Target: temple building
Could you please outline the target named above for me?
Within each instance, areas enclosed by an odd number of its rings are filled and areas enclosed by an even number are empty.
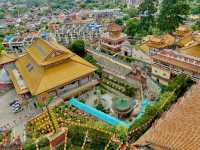
[[[153,61],[152,68],[152,77],[159,82],[163,84],[167,84],[169,79],[174,76],[178,74],[183,73],[188,75],[195,81],[196,81],[200,80],[200,33],[196,32],[191,33],[190,31],[185,29],[185,30],[178,31],[181,29],[177,29],[177,35],[183,37],[180,41],[181,47],[175,50],[167,49],[154,51],[156,50],[151,50],[151,57]]]
[[[149,54],[151,50],[161,50],[166,48],[170,48],[175,42],[175,37],[173,37],[173,36],[169,34],[164,34],[166,35],[163,35],[159,37],[150,35],[144,38],[141,44],[139,45],[140,49],[148,54]]]
[[[126,40],[126,35],[122,33],[122,29],[119,25],[112,23],[114,24],[110,24],[107,29],[107,32],[102,35],[100,42],[100,46],[103,51],[110,53],[117,53],[121,51],[121,47],[122,45]]]
[[[10,76],[13,83],[15,87],[17,93],[20,97],[25,98],[34,97],[38,101],[45,101],[50,98],[59,97],[63,98],[63,99],[72,97],[80,94],[85,91],[92,89],[98,82],[94,77],[94,73],[96,69],[96,67],[81,58],[67,49],[63,46],[55,42],[51,41],[48,42],[40,38],[36,38],[33,42],[27,49],[27,53],[19,58],[16,62],[16,68],[11,71]]]
[[[153,59],[152,70],[152,77],[159,82],[163,84],[167,84],[171,77],[178,74],[185,74],[189,76],[195,81],[196,81],[200,80],[200,52],[199,54],[200,47],[200,43],[198,44],[193,45],[190,47],[185,47],[176,51],[170,50],[164,50],[157,52],[156,52],[150,57]]]
[[[13,87],[13,85],[9,77],[9,74],[8,73],[10,69],[14,65],[15,61],[18,58],[15,55],[3,53],[3,54],[0,55],[0,90],[4,90],[9,88],[12,87]]]
[[[174,34],[176,36],[183,37],[189,33],[191,33],[192,32],[190,28],[188,26],[182,25],[183,26],[179,26],[176,30]]]

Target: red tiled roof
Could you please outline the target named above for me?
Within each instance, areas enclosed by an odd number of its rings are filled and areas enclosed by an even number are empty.
[[[121,32],[122,30],[121,26],[118,25],[114,23],[113,23],[109,25],[107,29],[108,32]]]

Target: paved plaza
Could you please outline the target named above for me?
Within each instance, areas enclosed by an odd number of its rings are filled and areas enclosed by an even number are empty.
[[[16,99],[16,93],[14,90],[10,90],[2,96],[0,96],[0,128],[1,130],[12,129],[14,130],[15,134],[14,136],[18,136],[19,134],[21,137],[22,130],[21,130],[28,120],[35,115],[39,113],[38,110],[35,109],[32,103],[28,104],[28,105],[23,107],[24,109],[23,111],[15,114],[16,113],[13,113],[9,105],[9,103]]]

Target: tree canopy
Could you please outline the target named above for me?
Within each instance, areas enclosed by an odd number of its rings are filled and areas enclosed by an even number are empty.
[[[115,20],[115,23],[121,26],[123,25],[124,21],[123,20],[118,18],[118,19]]]
[[[91,64],[96,65],[97,61],[94,59],[92,55],[87,55],[83,58],[86,60],[91,63]]]
[[[175,31],[176,28],[185,21],[188,14],[189,14],[190,8],[187,2],[187,0],[163,0],[161,4],[161,8],[158,21],[158,25],[159,29],[163,32],[171,32]]]
[[[139,9],[139,14],[141,17],[140,26],[139,24],[140,31],[149,32],[149,31],[153,25],[154,27],[156,23],[155,17],[156,11],[157,13],[158,0],[145,0],[140,4]]]
[[[125,33],[130,36],[132,37],[135,36],[135,35],[137,32],[138,27],[139,23],[139,21],[135,19],[130,19],[127,21]]]
[[[70,46],[70,50],[71,50],[78,55],[82,57],[85,55],[85,44],[83,40],[75,40]]]
[[[193,30],[200,30],[200,18],[198,21],[197,20],[193,26],[192,25]]]
[[[127,9],[126,10],[126,11],[130,18],[136,17],[138,13],[138,12],[137,8],[136,8],[132,6],[133,7],[131,7]]]
[[[0,54],[1,56],[4,50],[5,52],[5,49],[3,45],[1,43],[0,45]]]

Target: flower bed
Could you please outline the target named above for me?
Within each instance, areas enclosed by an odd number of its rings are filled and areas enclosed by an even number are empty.
[[[38,138],[43,135],[49,133],[53,131],[53,126],[52,128],[51,123],[47,112],[43,112],[43,113],[29,121],[27,124],[26,129],[27,136],[31,138]]]
[[[67,149],[77,149],[81,148],[82,144],[85,143],[85,146],[91,149],[96,149],[95,145],[98,145],[98,147],[104,147],[107,145],[110,138],[115,133],[117,136],[122,142],[124,138],[125,133],[120,132],[117,128],[98,120],[94,117],[87,114],[70,105],[66,105],[64,103],[54,108],[50,109],[51,114],[56,120],[58,124],[57,128],[64,127],[68,128],[67,144]],[[48,112],[44,112],[27,123],[27,133],[28,139],[32,139],[34,142],[37,138],[38,139],[46,134],[54,131],[50,120]],[[86,142],[84,142],[85,140],[86,131],[88,131],[88,137]],[[44,142],[40,142],[39,146],[42,146],[45,150]],[[123,139],[121,140],[121,137],[123,137]]]
[[[96,121],[98,120],[94,117],[90,116],[87,114],[77,109],[76,108],[69,105],[68,105],[65,104],[61,105],[53,109],[54,114],[55,113],[58,123],[61,125],[63,121],[69,121],[76,122],[80,123],[85,124],[90,120],[91,121]]]

